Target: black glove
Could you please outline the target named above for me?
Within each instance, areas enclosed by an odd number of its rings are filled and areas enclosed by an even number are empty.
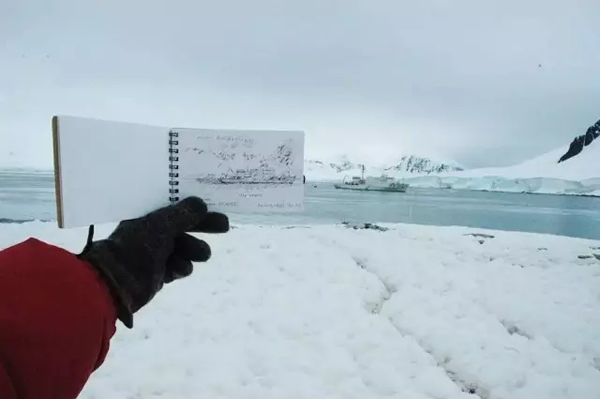
[[[192,262],[205,262],[211,257],[210,246],[205,242],[185,233],[187,232],[226,233],[229,229],[229,221],[226,215],[207,211],[207,206],[200,198],[190,197],[175,204],[157,210],[137,219],[122,221],[107,239],[95,241],[88,237],[88,243],[78,258],[92,265],[106,282],[117,305],[117,317],[129,328],[133,328],[133,314],[149,302],[164,285],[178,279],[190,275],[193,270]]]

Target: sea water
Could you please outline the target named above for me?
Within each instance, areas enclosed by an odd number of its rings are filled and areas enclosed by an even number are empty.
[[[600,239],[600,198],[559,195],[523,194],[455,190],[410,188],[406,193],[367,192],[336,190],[331,183],[306,183],[305,188],[305,211],[299,214],[231,215],[232,223],[291,225],[353,223],[409,223],[447,226],[452,225],[513,231],[535,232],[596,239]],[[48,173],[0,172],[0,221],[5,223],[32,220],[56,220],[56,209],[53,175]]]

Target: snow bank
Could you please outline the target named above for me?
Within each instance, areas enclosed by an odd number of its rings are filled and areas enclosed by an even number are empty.
[[[558,163],[559,158],[567,151],[568,146],[557,149],[522,163],[508,167],[498,168],[489,168],[473,169],[454,174],[455,176],[471,177],[494,176],[501,176],[507,178],[532,178],[537,177],[550,178],[575,181],[600,177],[600,168],[598,168],[598,159],[600,159],[600,142],[596,140],[584,148],[582,152],[574,157],[562,163]]]
[[[561,156],[566,152],[566,148],[561,148],[517,165],[501,168],[488,168],[474,169],[457,172],[441,174],[434,176],[419,176],[405,179],[408,183],[415,187],[447,188],[477,190],[512,192],[566,194],[598,195],[600,191],[600,168],[597,163],[600,158],[600,141],[596,140],[589,145],[578,155],[562,163],[557,163]]]
[[[503,232],[475,231],[496,237],[464,235],[475,230],[389,224],[390,231],[356,230],[338,226],[300,227],[295,228],[242,226],[225,235],[208,237],[215,257],[187,279],[167,286],[148,307],[137,314],[133,331],[120,326],[105,365],[96,372],[81,396],[85,399],[106,398],[459,398],[597,398],[600,391],[600,277],[594,253],[600,255],[600,242],[562,237]],[[86,230],[57,230],[52,224],[36,223],[0,226],[0,248],[32,235],[78,252],[85,243]],[[113,226],[98,226],[97,238],[107,234]]]
[[[403,181],[410,184],[411,187],[432,188],[462,189],[469,190],[490,191],[524,193],[566,194],[581,195],[596,195],[600,188],[599,179],[590,179],[582,181],[573,181],[550,178],[520,178],[516,179],[494,176],[476,177],[472,178],[456,176],[424,176],[403,179]]]

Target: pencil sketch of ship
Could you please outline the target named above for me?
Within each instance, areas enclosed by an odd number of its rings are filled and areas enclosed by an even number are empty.
[[[291,185],[296,181],[297,177],[288,170],[277,173],[276,168],[264,167],[259,168],[229,169],[226,173],[218,174],[209,174],[196,179],[198,182],[206,184],[220,184],[231,185],[235,184],[248,185]]]
[[[216,186],[230,186],[239,185],[248,187],[253,186],[252,190],[267,186],[271,187],[292,185],[302,180],[302,167],[296,167],[296,155],[294,151],[294,143],[291,139],[273,143],[263,143],[259,145],[253,142],[240,148],[234,145],[239,140],[232,138],[224,142],[219,141],[218,145],[206,145],[206,151],[199,152],[200,145],[192,149],[197,155],[206,159],[206,167],[203,174],[197,174],[187,177],[201,184],[208,184]]]

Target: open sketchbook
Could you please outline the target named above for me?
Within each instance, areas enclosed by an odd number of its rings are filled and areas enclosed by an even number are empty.
[[[189,196],[199,196],[207,202],[210,210],[234,213],[265,212],[290,212],[303,210],[304,185],[303,180],[304,132],[298,131],[223,130],[163,127],[69,116],[56,116],[52,119],[58,226],[64,228],[111,222],[134,218]]]

